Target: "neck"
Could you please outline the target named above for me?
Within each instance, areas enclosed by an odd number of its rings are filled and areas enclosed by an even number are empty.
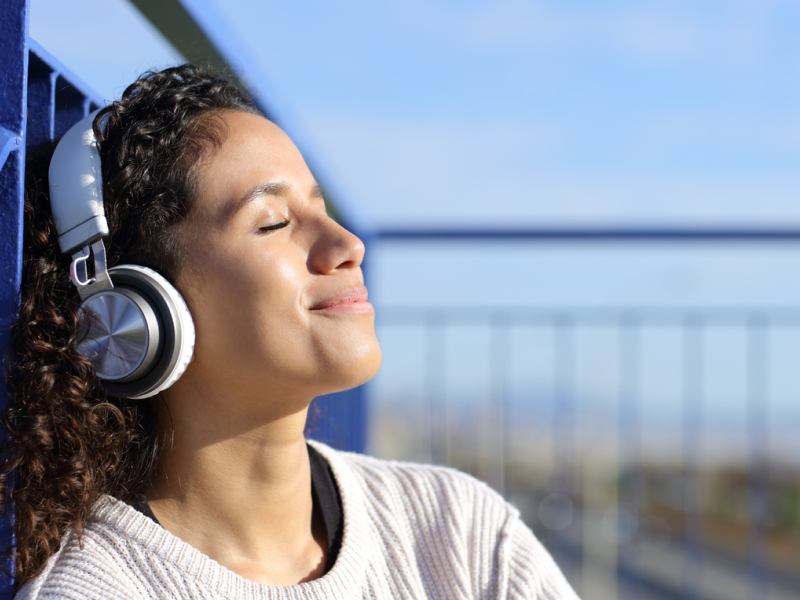
[[[309,460],[303,431],[309,402],[290,400],[238,397],[229,393],[223,396],[203,385],[200,390],[187,381],[171,390],[166,400],[168,411],[160,421],[168,426],[171,421],[174,438],[172,446],[165,451],[147,494],[153,512],[166,529],[240,575],[262,583],[289,585],[320,576],[324,572],[325,546],[324,529],[318,519],[314,523]],[[265,406],[301,406],[278,414],[263,415]]]

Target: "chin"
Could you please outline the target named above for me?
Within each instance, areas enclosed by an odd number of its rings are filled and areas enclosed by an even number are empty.
[[[334,367],[329,387],[322,393],[327,394],[348,390],[359,386],[369,381],[378,373],[382,360],[382,353],[377,341],[365,348],[354,356],[350,356],[347,360],[340,362]]]

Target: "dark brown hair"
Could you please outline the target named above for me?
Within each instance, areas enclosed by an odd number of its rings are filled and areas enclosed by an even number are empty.
[[[155,467],[164,433],[157,430],[153,401],[133,401],[107,396],[99,386],[90,364],[75,351],[79,328],[79,298],[69,278],[69,258],[60,253],[48,196],[47,169],[54,145],[29,149],[26,183],[23,271],[19,315],[13,327],[7,382],[11,401],[2,418],[7,434],[0,488],[16,538],[16,547],[6,548],[6,558],[12,560],[17,586],[33,578],[60,546],[63,534],[70,528],[79,534],[95,500],[104,493],[124,500],[142,492]],[[226,133],[218,114],[225,110],[240,110],[259,114],[251,100],[231,83],[190,65],[147,73],[126,89],[120,100],[103,109],[93,123],[103,163],[104,203],[111,234],[106,240],[109,266],[124,262],[152,267],[173,282],[181,267],[182,251],[174,226],[189,212],[195,193],[194,166],[210,148],[218,147]]]

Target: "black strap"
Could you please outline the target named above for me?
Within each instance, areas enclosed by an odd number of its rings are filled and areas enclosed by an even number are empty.
[[[307,445],[310,464],[313,502],[321,511],[327,535],[327,550],[326,573],[332,568],[340,550],[343,531],[343,519],[341,497],[328,461],[311,446]],[[160,525],[143,492],[130,502],[131,506],[155,522]]]
[[[154,514],[148,502],[144,493],[139,493],[130,503],[131,506],[149,518],[157,524],[161,525],[160,524]]]
[[[327,543],[327,550],[326,573],[331,569],[338,555],[341,545],[343,530],[342,504],[338,488],[327,460],[316,451],[312,446],[308,445],[308,450],[310,463],[313,501],[321,510],[326,531]]]

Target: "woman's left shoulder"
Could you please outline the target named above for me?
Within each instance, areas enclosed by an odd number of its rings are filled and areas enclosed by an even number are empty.
[[[391,545],[393,560],[403,562],[403,553],[395,548],[413,549],[409,564],[422,570],[425,579],[455,582],[472,590],[466,597],[577,600],[576,596],[552,559],[520,517],[519,511],[486,484],[467,474],[451,468],[383,459],[333,450],[319,445],[319,450],[328,460],[345,497],[352,496],[353,488],[364,494],[366,519],[384,545]]]
[[[472,520],[482,512],[484,517],[494,515],[499,524],[509,518],[518,516],[518,511],[504,500],[501,495],[484,483],[470,475],[452,468],[418,463],[381,459],[365,455],[338,451],[323,446],[323,453],[329,461],[334,472],[348,470],[353,478],[373,501],[417,509],[412,512],[421,516],[437,517],[444,512],[453,517],[463,514]]]

